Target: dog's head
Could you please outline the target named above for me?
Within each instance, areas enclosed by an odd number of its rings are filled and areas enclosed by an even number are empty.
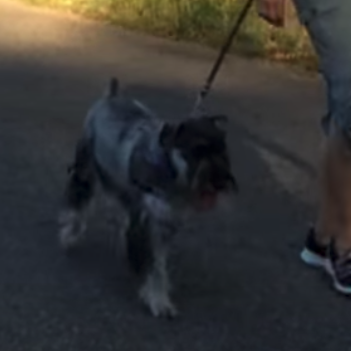
[[[227,118],[224,116],[202,116],[204,117],[188,119],[176,125],[166,124],[163,128],[160,135],[160,144],[165,148],[169,150],[173,163],[178,173],[178,178],[186,187],[193,203],[198,209],[208,209],[214,207],[218,194],[229,193],[237,190],[237,183],[232,173],[231,168],[226,140],[226,128]]]

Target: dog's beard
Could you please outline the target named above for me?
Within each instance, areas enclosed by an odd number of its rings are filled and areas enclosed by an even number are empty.
[[[229,191],[221,191],[214,189],[207,189],[209,190],[205,190],[198,193],[193,198],[193,205],[195,209],[201,212],[212,210],[216,207],[218,207],[221,203],[222,205],[221,206],[227,203],[228,204],[231,197],[231,192]]]
[[[227,170],[219,169],[213,169],[213,166],[207,162],[202,162],[198,167],[193,177],[192,184],[191,182],[193,206],[200,211],[205,211],[212,210],[218,203],[219,198],[223,199],[225,195],[228,196],[235,188],[235,181],[233,176]],[[217,177],[212,176],[217,173]]]
[[[207,188],[209,189],[204,189],[200,191],[196,191],[193,198],[193,204],[195,208],[196,209],[200,211],[207,211],[212,209],[216,206],[219,194],[219,192],[214,189],[213,189]]]

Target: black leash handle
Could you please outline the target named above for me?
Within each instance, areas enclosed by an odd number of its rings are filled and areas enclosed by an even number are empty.
[[[234,26],[222,48],[216,61],[202,89],[199,93],[196,100],[191,116],[196,117],[204,100],[207,96],[210,90],[216,76],[220,68],[224,58],[230,47],[235,36],[237,35],[242,24],[246,18],[254,0],[247,0]]]

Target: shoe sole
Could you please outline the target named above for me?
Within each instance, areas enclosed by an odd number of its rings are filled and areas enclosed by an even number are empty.
[[[334,288],[339,292],[345,295],[351,295],[351,287],[346,287],[341,285],[337,280],[335,275],[334,270],[329,259],[316,254],[309,250],[305,248],[301,252],[300,256],[303,262],[308,265],[315,268],[323,268],[326,272],[332,279]]]
[[[317,268],[325,268],[327,261],[328,261],[327,258],[326,258],[314,253],[306,248],[304,248],[301,253],[300,256],[303,262],[310,266]]]

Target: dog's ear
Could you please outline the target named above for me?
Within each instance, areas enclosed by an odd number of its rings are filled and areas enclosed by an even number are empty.
[[[174,147],[176,140],[178,129],[177,127],[172,125],[168,123],[165,123],[161,130],[159,138],[159,142],[161,146],[167,149]]]

